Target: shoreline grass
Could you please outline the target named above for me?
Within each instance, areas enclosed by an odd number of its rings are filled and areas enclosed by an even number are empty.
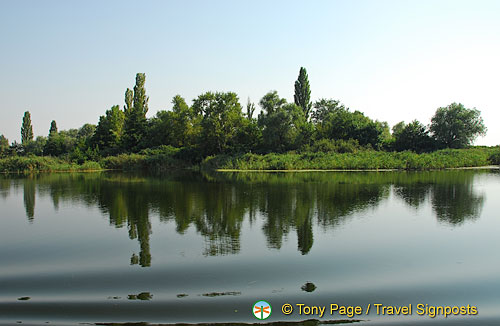
[[[176,158],[174,153],[155,152],[135,154],[123,154],[103,158],[99,162],[89,161],[79,164],[55,157],[28,156],[24,157],[18,156],[0,159],[0,173],[63,172],[74,172],[113,170],[132,171],[148,171],[161,172],[177,169],[196,169],[235,172],[242,172],[259,171],[264,172],[331,171],[366,171],[433,170],[479,168],[498,166],[500,162],[500,151],[497,147],[489,148],[449,149],[428,153],[418,154],[411,152],[362,151],[354,153],[328,153],[318,152],[271,154],[256,154],[250,153],[235,155],[220,155],[207,157],[199,164],[195,164]]]
[[[201,164],[202,169],[226,171],[301,171],[305,170],[332,171],[351,171],[416,170],[439,170],[455,168],[483,167],[498,164],[496,157],[499,149],[493,148],[472,148],[468,149],[452,150],[448,149],[429,153],[418,154],[411,152],[394,152],[366,151],[354,153],[304,153],[268,154],[262,155],[249,153],[235,156],[222,155],[207,157]]]
[[[54,157],[29,156],[25,157],[17,156],[0,159],[0,173],[20,173],[43,172],[80,172],[101,171],[105,169],[97,162],[89,161],[80,164],[73,162],[69,162],[63,159]]]

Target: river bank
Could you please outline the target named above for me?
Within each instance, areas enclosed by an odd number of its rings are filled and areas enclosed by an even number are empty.
[[[433,170],[467,168],[486,168],[500,165],[500,150],[496,147],[484,148],[484,147],[464,149],[449,149],[428,153],[368,151],[362,151],[354,153],[332,153],[314,152],[298,153],[294,152],[284,153],[255,154],[251,153],[241,154],[208,156],[200,162],[194,162],[177,157],[175,153],[133,154],[124,154],[106,157],[98,161],[88,161],[80,163],[53,157],[28,156],[24,157],[18,156],[0,159],[0,172],[7,173],[51,172],[62,171],[83,171],[116,170],[133,171],[144,170],[160,172],[175,169],[196,169],[226,171],[381,171],[404,170]]]

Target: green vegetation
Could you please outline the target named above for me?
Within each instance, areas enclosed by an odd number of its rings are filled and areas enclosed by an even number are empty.
[[[221,155],[207,157],[200,166],[207,169],[264,170],[305,170],[309,169],[326,170],[355,170],[378,169],[394,169],[415,170],[438,169],[481,166],[485,166],[494,163],[491,159],[498,159],[499,155],[498,150],[492,149],[477,148],[473,149],[453,150],[449,149],[428,153],[419,154],[407,151],[403,152],[365,151],[354,153],[329,153],[317,152],[277,154],[273,153],[262,155],[249,153],[236,156]]]
[[[304,113],[306,120],[309,118],[309,114],[312,107],[312,104],[310,100],[310,94],[311,94],[309,81],[308,80],[308,76],[305,68],[301,66],[299,73],[298,79],[295,83],[295,88],[294,101],[296,105],[301,107]]]
[[[52,157],[46,157],[28,156],[24,157],[18,156],[11,157],[0,159],[0,172],[9,172],[22,173],[38,171],[85,171],[98,170],[102,169],[101,165],[96,162],[88,161],[82,164],[78,164],[73,162],[69,162],[63,159]]]
[[[408,124],[401,122],[393,126],[391,133],[388,123],[374,120],[359,111],[352,111],[337,100],[324,98],[312,103],[310,85],[306,69],[301,66],[295,86],[294,103],[289,103],[275,91],[270,91],[259,100],[260,113],[254,118],[256,108],[249,98],[245,114],[237,96],[234,92],[207,92],[198,96],[190,107],[180,95],[173,97],[171,110],[162,110],[149,120],[146,116],[149,98],[146,94],[146,76],[142,72],[137,74],[134,88],[125,90],[124,107],[115,104],[101,116],[97,125],[85,124],[80,129],[58,130],[56,120],[52,120],[47,138],[38,136],[34,141],[30,113],[26,110],[21,128],[22,142],[10,144],[5,137],[0,136],[0,171],[59,170],[65,166],[72,170],[87,163],[113,169],[150,169],[160,171],[173,168],[200,166],[207,168],[256,169],[436,169],[479,165],[498,164],[498,149],[469,147],[476,137],[485,134],[486,129],[478,110],[465,108],[462,104],[453,103],[447,107],[438,108],[428,127],[416,120]]]
[[[33,131],[31,123],[31,116],[29,111],[26,111],[24,114],[21,130],[21,140],[23,145],[24,145],[33,140]]]
[[[430,131],[434,133],[436,140],[442,147],[455,148],[462,148],[471,144],[474,139],[479,135],[486,135],[486,128],[478,110],[465,108],[462,104],[453,103],[446,107],[438,108],[431,122]]]
[[[145,85],[145,74],[139,72],[136,77],[136,84],[133,92],[129,89],[126,90],[125,97],[125,103],[124,112],[125,116],[123,128],[124,128],[122,139],[123,149],[134,152],[140,149],[142,143],[146,133],[147,123],[146,114],[148,110],[148,102],[149,98],[146,96]]]

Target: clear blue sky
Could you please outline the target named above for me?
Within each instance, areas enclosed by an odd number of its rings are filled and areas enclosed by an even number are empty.
[[[20,127],[24,111],[31,111],[35,135],[47,135],[51,120],[56,119],[59,129],[77,128],[86,123],[97,123],[99,116],[116,103],[122,106],[125,89],[134,86],[136,72],[146,72],[146,89],[150,97],[148,117],[160,110],[170,109],[172,96],[179,94],[189,101],[207,91],[235,91],[243,105],[249,97],[255,103],[269,90],[277,90],[282,97],[293,100],[293,85],[301,65],[308,70],[313,100],[324,98],[338,99],[353,110],[360,110],[372,118],[389,122],[391,126],[402,120],[408,122],[416,118],[427,125],[437,108],[455,102],[479,109],[489,130],[486,137],[478,139],[476,144],[500,145],[500,129],[496,126],[500,117],[500,1],[424,1],[274,1],[0,1],[0,92],[2,116],[0,130],[10,141],[20,140]]]

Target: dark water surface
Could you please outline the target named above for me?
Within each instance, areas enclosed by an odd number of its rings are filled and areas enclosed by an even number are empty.
[[[119,173],[45,174],[24,177],[0,176],[0,324],[45,325],[122,322],[172,323],[185,322],[259,322],[252,314],[252,304],[262,299],[271,303],[273,311],[267,322],[314,319],[325,320],[352,319],[347,316],[330,315],[330,304],[361,306],[378,303],[396,306],[413,304],[412,316],[377,315],[374,306],[369,314],[352,317],[368,325],[389,324],[500,325],[500,174],[494,170],[479,171],[332,173],[224,173],[202,174],[187,172],[158,176]],[[476,306],[479,314],[456,317],[417,315],[416,304],[435,306]],[[324,317],[298,314],[298,304],[327,306]],[[295,312],[288,316],[280,312],[283,303],[294,304]]]

